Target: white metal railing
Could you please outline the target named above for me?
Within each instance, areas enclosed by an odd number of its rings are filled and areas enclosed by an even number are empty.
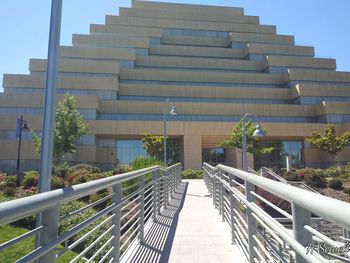
[[[350,262],[349,254],[345,251],[341,254],[333,252],[325,253],[317,248],[307,251],[315,244],[332,248],[343,248],[350,250],[350,246],[345,243],[350,241],[349,231],[350,227],[350,204],[339,200],[334,199],[254,174],[223,165],[218,165],[214,167],[204,162],[203,166],[205,183],[213,200],[213,205],[218,209],[223,221],[227,222],[231,228],[232,241],[238,245],[249,262]],[[332,238],[315,226],[320,218],[340,227],[343,231],[343,235],[338,238]],[[290,209],[282,209],[271,200],[271,196],[279,199],[290,205]],[[262,208],[262,203],[280,214],[283,218],[276,218]],[[291,223],[289,228],[284,222]]]
[[[259,172],[255,172],[253,169],[247,170],[250,172],[257,174],[259,174],[264,177],[274,179],[283,183],[289,184],[293,186],[294,186],[319,194],[317,191],[303,182],[301,181],[289,181],[284,178],[276,173],[272,170],[268,168],[262,166]]]
[[[31,262],[37,260],[41,262],[53,262],[70,250],[75,250],[77,256],[69,262],[76,262],[83,258],[88,262],[118,262],[135,241],[143,241],[145,225],[152,222],[160,212],[162,208],[167,206],[181,180],[181,163],[165,168],[156,166],[84,183],[31,196],[6,202],[0,204],[0,225],[8,224],[41,213],[42,219],[42,224],[26,233],[0,245],[0,251],[8,249],[15,244],[33,236],[39,238],[40,246],[30,252],[15,262]],[[76,200],[85,199],[93,194],[96,198],[100,192],[100,197],[89,202],[85,206],[61,215],[62,206]],[[59,231],[61,225],[70,220],[75,223],[68,230]],[[89,217],[77,222],[77,217],[85,211],[90,211]]]

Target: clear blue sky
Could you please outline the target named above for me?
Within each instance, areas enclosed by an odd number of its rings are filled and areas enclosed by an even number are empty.
[[[233,0],[212,1],[208,0],[172,0],[170,2],[215,5],[243,7],[247,15],[258,15],[262,24],[277,25],[278,34],[288,34],[295,35],[296,43],[300,45],[310,45],[315,47],[316,57],[337,58],[338,71],[350,71],[350,37],[349,33],[350,21],[350,0]],[[46,58],[47,54],[50,8],[51,8],[51,0],[0,0],[0,31],[1,35],[0,48],[0,91],[2,91],[2,78],[4,73],[28,73],[28,66],[29,58]],[[117,15],[119,6],[128,7],[132,4],[130,0],[63,0],[63,10],[61,40],[61,45],[70,45],[72,33],[89,33],[89,23],[104,23],[104,15]]]

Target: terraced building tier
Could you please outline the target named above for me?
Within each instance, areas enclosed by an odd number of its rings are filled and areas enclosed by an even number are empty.
[[[176,4],[133,0],[131,8],[120,8],[119,16],[107,15],[103,25],[91,25],[89,35],[75,34],[72,39],[72,46],[62,46],[60,50],[58,90],[60,100],[65,92],[73,94],[80,112],[89,123],[89,132],[78,141],[78,151],[74,154],[66,154],[65,159],[70,162],[86,162],[110,169],[116,163],[127,165],[137,156],[145,156],[139,134],[146,132],[162,135],[164,106],[167,111],[175,104],[179,114],[175,116],[167,116],[167,133],[170,139],[167,152],[169,162],[182,161],[185,168],[200,169],[203,161],[214,163],[222,162],[240,168],[241,156],[239,151],[217,148],[218,144],[229,136],[235,123],[239,121],[244,113],[255,113],[262,125],[269,132],[262,142],[274,147],[274,152],[263,157],[250,157],[250,166],[266,166],[281,168],[285,167],[284,155],[290,155],[294,167],[327,165],[328,157],[302,141],[315,130],[323,130],[327,123],[335,124],[339,133],[350,129],[350,72],[337,72],[335,59],[314,58],[314,47],[295,45],[293,36],[276,34],[276,26],[260,25],[258,16],[246,16],[242,8]],[[4,93],[0,94],[0,143],[5,150],[0,151],[0,171],[11,171],[15,169],[17,154],[16,117],[22,115],[32,129],[39,134],[42,128],[43,96],[47,61],[43,59],[31,59],[29,63],[30,75],[5,74],[3,83]],[[30,132],[23,132],[22,167],[26,169],[37,168],[39,155],[35,152]],[[350,161],[350,147],[346,147],[337,158],[336,163]],[[171,99],[172,103],[163,103],[167,99]]]

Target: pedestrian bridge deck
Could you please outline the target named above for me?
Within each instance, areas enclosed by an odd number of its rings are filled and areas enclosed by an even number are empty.
[[[203,262],[246,262],[237,245],[232,244],[230,230],[227,224],[222,222],[217,210],[213,208],[212,201],[203,180],[184,180],[179,186],[166,209],[161,212],[156,221],[152,223],[146,231],[144,242],[136,245],[123,257],[125,262],[179,262],[183,263],[190,262],[194,262],[198,263]]]

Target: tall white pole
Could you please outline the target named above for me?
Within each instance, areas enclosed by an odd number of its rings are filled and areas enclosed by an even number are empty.
[[[51,176],[52,170],[53,148],[55,121],[56,103],[56,87],[57,71],[59,55],[60,36],[62,8],[62,0],[52,0],[51,11],[48,53],[46,80],[45,98],[43,124],[43,131],[41,148],[40,167],[39,190],[40,193],[48,191],[51,189]],[[37,227],[43,225],[48,229],[44,233],[50,233],[50,235],[37,233],[36,237],[35,246],[37,248],[57,235],[58,225],[58,209],[54,210],[50,210],[43,214],[41,213],[37,215],[36,222]],[[40,259],[40,262],[55,262],[56,251],[52,250]]]
[[[163,115],[164,113],[163,118],[163,129],[164,127],[163,134],[163,156],[164,166],[167,167],[166,149],[166,114],[167,116],[166,108],[166,104],[167,100],[164,104]]]
[[[242,170],[244,171],[248,171],[247,156],[247,147],[246,136],[245,123],[243,119],[242,137]]]
[[[43,122],[43,134],[42,138],[40,172],[39,192],[45,192],[50,190],[53,154],[54,129],[55,127],[56,97],[57,69],[59,56],[60,34],[61,24],[62,4],[62,0],[52,0],[50,27],[48,53],[45,98],[45,104]]]

